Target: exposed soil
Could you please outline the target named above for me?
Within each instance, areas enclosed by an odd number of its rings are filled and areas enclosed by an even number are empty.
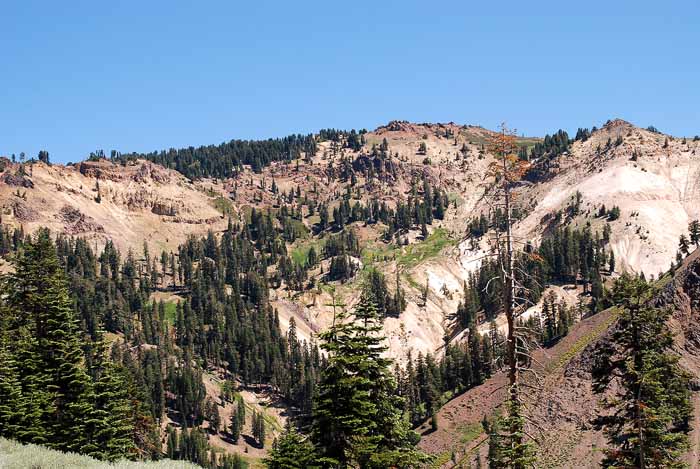
[[[537,387],[537,391],[528,391],[534,408],[546,403],[544,413],[548,420],[560,419],[562,413],[568,413],[564,419],[570,423],[569,433],[574,438],[577,426],[586,425],[586,413],[590,409],[569,405],[568,402],[579,400],[591,401],[590,383],[577,377],[567,377],[564,373],[565,365],[586,346],[606,331],[614,317],[612,310],[606,310],[584,320],[575,325],[567,336],[551,348],[538,350],[533,354],[534,360],[533,368],[539,376],[539,381],[532,377],[527,378],[530,384]],[[453,454],[456,462],[468,459],[478,453],[474,450],[485,442],[486,436],[483,432],[464,442],[465,429],[472,430],[481,423],[484,416],[490,417],[498,414],[506,396],[507,384],[507,375],[500,371],[483,384],[464,393],[446,404],[438,413],[439,429],[431,433],[429,421],[418,429],[423,435],[419,446],[429,453],[438,455]],[[567,431],[557,432],[558,442],[562,443]],[[456,467],[454,462],[446,462],[442,467]]]

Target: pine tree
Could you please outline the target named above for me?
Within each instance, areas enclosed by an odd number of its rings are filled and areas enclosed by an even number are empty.
[[[84,358],[77,325],[74,317],[66,279],[48,230],[41,229],[30,242],[26,243],[24,252],[15,262],[15,272],[8,277],[10,292],[8,299],[9,308],[17,315],[17,322],[20,327],[28,326],[36,340],[34,344],[38,367],[43,371],[44,389],[52,395],[52,401],[55,406],[50,412],[43,412],[44,425],[47,433],[46,443],[49,447],[66,451],[81,452],[89,443],[85,426],[93,411],[93,391],[91,382],[84,366]],[[24,380],[34,380],[35,376],[23,375]]]
[[[685,234],[681,234],[680,238],[679,239],[679,250],[684,256],[688,255],[690,251],[689,250],[690,244],[688,239]]]
[[[254,410],[252,417],[252,430],[253,436],[258,443],[261,448],[265,446],[265,439],[266,435],[265,426],[264,414],[262,412],[258,412]]]
[[[229,430],[231,438],[234,444],[238,443],[241,434],[243,419],[239,411],[234,410],[231,415],[230,422]]]
[[[524,431],[525,421],[521,406],[510,400],[506,402],[508,412],[503,416],[498,418],[493,427],[489,442],[489,467],[501,469],[522,468],[531,467],[535,461],[535,457],[532,445],[525,441],[525,435]]]
[[[599,352],[594,370],[595,388],[599,392],[608,388],[616,376],[621,388],[619,395],[606,401],[608,408],[614,410],[599,417],[598,423],[603,426],[611,447],[607,452],[603,465],[609,467],[678,468],[685,466],[679,458],[688,446],[687,427],[692,411],[690,404],[689,375],[678,366],[678,357],[672,353],[673,335],[667,323],[671,311],[652,307],[649,303],[653,290],[643,279],[625,275],[616,281],[612,291],[613,301],[622,311],[613,333],[611,343]]]
[[[176,432],[173,427],[169,426],[167,432],[166,450],[166,454],[167,458],[173,460],[178,459],[178,437]]]
[[[22,423],[15,435],[6,435],[23,442],[42,444],[47,444],[51,435],[47,424],[50,416],[56,412],[56,403],[54,399],[54,394],[47,389],[46,385],[48,378],[38,351],[37,341],[24,327],[16,332],[16,356],[17,364],[21,364],[21,368],[18,367],[22,390],[22,398],[19,406],[16,410],[23,412]]]
[[[246,412],[245,401],[244,401],[242,396],[238,395],[236,399],[237,403],[236,414],[238,415],[241,422],[241,426],[245,425],[246,416]]]
[[[690,238],[690,243],[695,244],[696,248],[700,247],[700,221],[696,220],[692,220],[688,227]]]
[[[123,384],[128,381],[125,369],[109,361],[104,352],[105,346],[100,342],[98,361],[95,365],[97,377],[94,385],[95,407],[90,420],[90,425],[94,439],[92,451],[85,451],[90,455],[97,458],[113,461],[133,455],[135,448],[133,437],[134,426],[131,413],[132,411],[127,390]]]
[[[364,467],[417,467],[425,460],[424,456],[413,448],[414,440],[401,415],[403,400],[395,395],[395,383],[389,369],[390,361],[382,356],[386,348],[381,332],[381,322],[376,306],[368,300],[369,296],[365,294],[354,310],[354,318],[350,318],[344,313],[338,314],[329,330],[321,334],[322,348],[328,352],[328,363],[321,375],[318,397],[314,411],[312,438],[320,454],[320,464],[344,467],[355,464]]]
[[[614,273],[616,264],[614,252],[612,251],[610,251],[609,263],[609,267],[608,269],[610,274]]]
[[[25,407],[23,400],[21,384],[19,377],[18,365],[9,347],[5,332],[0,329],[0,436],[8,438],[17,438],[24,424]]]
[[[295,430],[288,421],[284,431],[279,438],[275,440],[267,458],[263,461],[268,469],[302,469],[318,467],[314,465],[314,448],[312,444]]]

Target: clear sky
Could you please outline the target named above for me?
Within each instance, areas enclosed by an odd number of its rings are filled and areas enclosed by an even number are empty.
[[[218,1],[53,1],[9,0],[0,3],[0,155],[22,152],[34,157],[41,148],[49,151],[53,161],[78,161],[94,150],[141,151],[221,142],[233,138],[262,138],[315,131],[323,127],[370,129],[393,119],[480,124],[494,129],[502,120],[526,135],[540,135],[563,128],[569,131],[604,123],[608,118],[619,117],[677,135],[700,135],[700,1],[683,1],[445,1]]]

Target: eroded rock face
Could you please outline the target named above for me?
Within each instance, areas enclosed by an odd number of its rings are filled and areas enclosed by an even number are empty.
[[[97,179],[102,179],[116,181],[121,181],[124,177],[124,172],[117,166],[105,160],[98,161],[82,161],[78,167],[80,173],[85,176],[93,177]]]
[[[28,176],[6,172],[2,176],[2,181],[9,186],[28,188],[33,188],[34,186],[33,182]]]
[[[98,179],[114,181],[131,181],[139,183],[156,182],[156,183],[165,184],[172,182],[171,174],[167,169],[153,163],[145,161],[139,161],[130,163],[126,165],[117,164],[104,159],[94,161],[84,161],[79,164],[78,169],[82,175]]]
[[[172,204],[168,204],[159,202],[155,202],[152,207],[151,210],[152,213],[163,216],[176,216],[178,212],[176,208]]]
[[[10,202],[10,206],[12,210],[14,216],[18,221],[23,222],[30,222],[35,221],[39,219],[39,215],[37,211],[25,200],[20,198],[15,198]]]
[[[605,124],[604,128],[610,129],[623,128],[631,128],[633,127],[631,123],[622,119],[617,118],[615,119],[610,120]]]
[[[671,307],[673,311],[673,318],[679,322],[685,339],[684,348],[694,350],[700,353],[700,250],[695,250],[676,271],[674,277],[659,294],[656,301],[656,307]]]
[[[65,225],[64,230],[65,234],[73,235],[91,232],[104,233],[104,227],[98,223],[91,217],[84,214],[77,209],[68,205],[64,205],[57,216]]]
[[[166,184],[171,182],[171,178],[169,172],[164,168],[149,162],[142,162],[137,168],[132,178],[136,182],[146,182],[153,181],[162,184]]]

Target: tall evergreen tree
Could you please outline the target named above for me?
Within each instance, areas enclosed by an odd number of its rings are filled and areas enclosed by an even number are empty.
[[[381,332],[381,320],[375,305],[366,299],[369,295],[364,295],[354,311],[354,319],[341,312],[329,330],[321,334],[322,348],[328,352],[328,364],[322,372],[314,415],[312,437],[320,455],[319,461],[323,466],[344,468],[357,466],[365,468],[404,467],[418,467],[426,458],[413,448],[417,438],[413,437],[401,415],[403,399],[396,397],[394,380],[389,370],[390,361],[382,356],[386,348]]]
[[[670,314],[668,310],[655,308],[649,303],[653,289],[642,279],[625,275],[616,281],[612,291],[612,297],[615,303],[622,311],[613,333],[611,343],[600,351],[594,370],[596,390],[602,391],[609,387],[611,382],[618,381],[622,389],[615,398],[606,401],[608,407],[614,411],[600,416],[598,422],[603,426],[611,447],[606,453],[604,467],[679,468],[684,466],[680,458],[688,443],[687,432],[689,419],[692,412],[690,405],[689,376],[678,366],[678,357],[672,353],[673,335],[667,323]]]
[[[89,455],[106,460],[117,460],[134,455],[135,447],[133,437],[134,426],[132,416],[132,411],[127,390],[124,385],[128,380],[125,369],[109,361],[105,353],[105,346],[100,342],[99,351],[95,368],[96,380],[94,385],[95,393],[95,408],[90,419],[90,424],[94,439],[92,451],[86,451]]]
[[[35,362],[22,367],[20,379],[25,382],[27,388],[42,386],[51,396],[51,407],[42,413],[43,427],[46,432],[45,441],[49,447],[66,451],[82,452],[90,443],[86,426],[92,414],[94,395],[91,381],[86,371],[78,326],[74,317],[65,274],[59,260],[48,230],[42,229],[24,247],[24,252],[15,260],[15,271],[7,279],[9,290],[7,301],[9,310],[16,315],[15,326],[28,329],[33,337],[30,349],[24,357]],[[35,382],[34,367],[41,370],[41,383]]]
[[[24,420],[26,410],[24,405],[17,361],[11,351],[4,331],[0,328],[0,436],[17,438],[25,423]]]

